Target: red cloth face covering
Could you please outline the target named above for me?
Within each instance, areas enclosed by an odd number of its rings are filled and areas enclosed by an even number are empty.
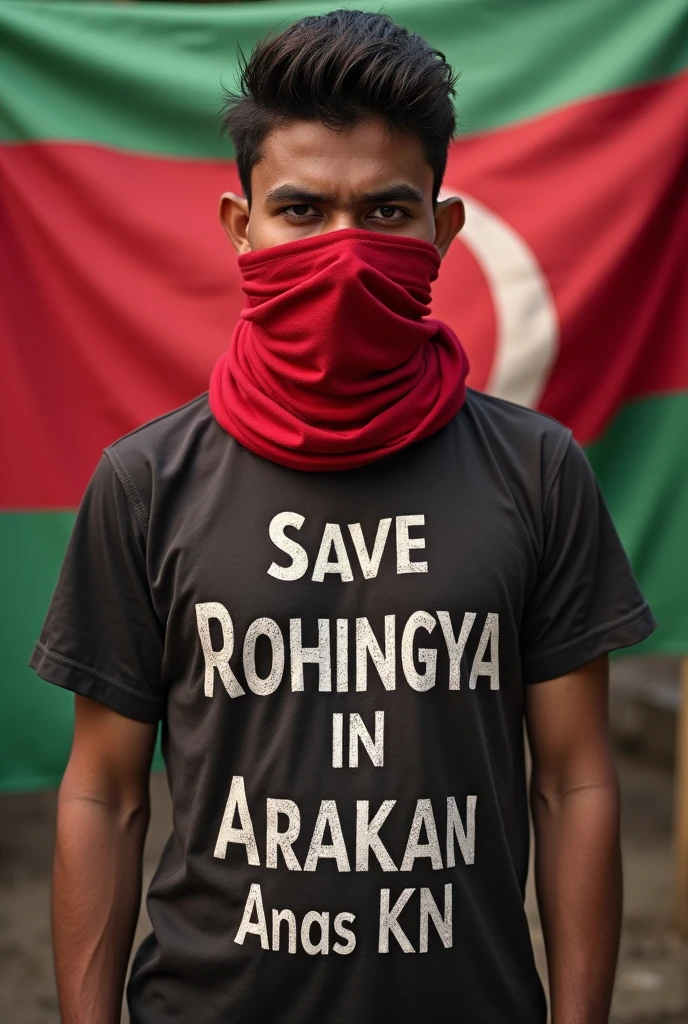
[[[464,401],[468,361],[458,339],[444,323],[424,318],[440,263],[436,248],[427,242],[355,229],[346,229],[239,256],[239,263],[248,304],[242,311],[228,349],[214,366],[210,386],[210,406],[219,424],[252,452],[285,466],[306,471],[338,470],[365,465],[438,431],[454,417]]]

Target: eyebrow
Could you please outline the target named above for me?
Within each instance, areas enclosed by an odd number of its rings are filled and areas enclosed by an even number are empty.
[[[374,192],[366,193],[361,197],[361,201],[365,202],[382,204],[401,201],[417,204],[424,204],[424,199],[423,194],[418,190],[407,184],[398,184]]]
[[[267,192],[265,198],[267,202],[299,204],[326,203],[333,201],[331,196],[313,191],[302,186],[288,183],[277,187]],[[406,202],[416,204],[424,204],[424,197],[420,191],[407,184],[397,184],[355,197],[357,202],[385,204],[395,202]]]
[[[265,199],[272,202],[288,202],[297,204],[302,203],[323,203],[331,201],[331,197],[325,195],[294,184],[284,184],[266,192]]]

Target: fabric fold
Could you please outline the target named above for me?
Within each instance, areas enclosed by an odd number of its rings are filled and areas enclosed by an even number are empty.
[[[426,317],[441,258],[433,245],[424,241],[355,229],[346,229],[239,256],[246,302],[228,348],[215,365],[210,384],[210,405],[218,423],[247,448],[279,464],[307,471],[345,469],[369,463],[434,433],[451,420],[464,402],[468,360],[458,339],[445,324]]]

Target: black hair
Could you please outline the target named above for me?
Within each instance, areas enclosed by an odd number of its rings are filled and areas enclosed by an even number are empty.
[[[452,98],[457,77],[441,52],[430,46],[422,37],[394,23],[388,16],[352,10],[337,10],[324,15],[304,17],[277,36],[265,38],[258,42],[247,60],[240,52],[240,92],[225,92],[222,127],[233,141],[241,184],[250,203],[251,195],[251,170],[260,159],[262,142],[271,129],[296,120],[316,120],[334,129],[344,129],[370,116],[382,117],[390,130],[418,137],[434,176],[434,200],[439,192],[446,165],[448,148],[456,127]]]

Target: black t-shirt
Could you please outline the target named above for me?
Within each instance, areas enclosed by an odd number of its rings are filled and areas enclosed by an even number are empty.
[[[162,723],[162,744],[173,800],[173,829],[147,897],[153,932],[138,950],[127,990],[133,1024],[384,1024],[430,1024],[449,1019],[474,1024],[536,1024],[547,1019],[523,906],[529,843],[523,740],[524,687],[567,673],[607,651],[641,641],[654,627],[586,460],[568,431],[543,415],[470,391],[463,410],[438,434],[362,469],[313,473],[285,469],[243,449],[212,419],[206,395],[124,437],[105,452],[82,503],[50,610],[31,664],[41,676],[139,720]]]

